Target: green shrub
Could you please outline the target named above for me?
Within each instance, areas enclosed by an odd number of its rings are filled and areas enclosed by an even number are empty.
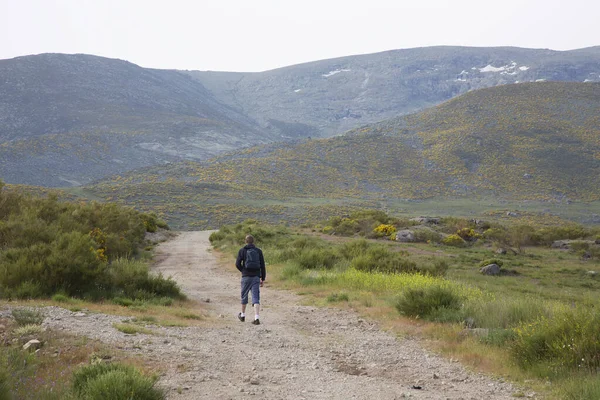
[[[94,379],[89,381],[85,387],[83,395],[83,399],[88,400],[118,400],[122,399],[135,400],[162,400],[166,398],[164,391],[154,386],[157,380],[144,376],[137,372],[129,372],[121,370],[114,370],[101,375]]]
[[[531,235],[531,239],[535,244],[548,245],[552,244],[555,240],[568,240],[583,239],[588,235],[588,231],[581,225],[572,224],[569,225],[546,227],[540,229],[536,231]]]
[[[507,245],[509,243],[509,239],[507,229],[498,227],[494,227],[484,231],[482,235],[485,239],[497,242],[503,245]]]
[[[0,246],[3,250],[0,254],[0,286],[4,297],[30,298],[51,295],[61,290],[66,295],[88,296],[90,292],[106,292],[111,290],[104,273],[107,263],[118,257],[135,255],[143,242],[147,224],[158,226],[164,224],[152,214],[142,214],[132,209],[113,204],[60,202],[53,194],[43,199],[22,195],[1,193],[2,209],[0,213]]]
[[[338,261],[338,257],[336,253],[331,249],[327,248],[321,248],[317,249],[306,249],[300,252],[297,257],[296,261],[302,268],[307,269],[325,268],[328,269],[332,268],[334,264]]]
[[[176,282],[170,278],[165,279],[161,274],[157,275],[150,274],[148,266],[145,262],[120,258],[112,263],[108,269],[108,274],[110,286],[123,295],[118,297],[124,297],[134,299],[149,299],[153,297],[161,297],[184,298]]]
[[[58,293],[54,295],[51,298],[53,301],[61,303],[67,303],[72,302],[72,299],[66,295],[62,293]]]
[[[360,231],[360,227],[358,221],[347,218],[344,218],[340,223],[335,229],[336,234],[344,236],[352,236]]]
[[[31,281],[27,281],[25,282],[21,282],[12,292],[14,297],[18,299],[32,299],[41,297],[43,293],[40,283]]]
[[[407,258],[401,253],[396,253],[392,252],[382,245],[370,245],[364,255],[360,255],[352,259],[349,266],[359,271],[368,272],[399,273],[403,273],[417,272],[418,270],[416,264]]]
[[[466,243],[460,236],[456,234],[453,234],[446,237],[442,240],[442,243],[448,246],[457,247],[463,247],[467,244]]]
[[[93,400],[99,399],[114,400],[126,399],[133,400],[144,400],[165,399],[165,393],[155,387],[155,379],[143,376],[139,371],[132,367],[120,364],[104,363],[99,363],[83,367],[73,373],[73,390],[79,398]]]
[[[439,225],[442,231],[449,234],[453,234],[460,230],[467,228],[471,229],[475,229],[476,225],[473,221],[462,218],[452,217],[444,217],[440,219]]]
[[[41,325],[43,322],[45,317],[40,311],[32,309],[22,308],[14,309],[11,312],[11,313],[17,325],[21,326],[32,325]]]
[[[52,251],[48,256],[45,261],[47,267],[43,276],[43,283],[50,293],[57,290],[63,289],[68,295],[80,295],[94,286],[96,282],[101,281],[106,265],[99,259],[93,242],[89,235],[76,232],[70,232],[59,235],[53,244]]]
[[[407,288],[397,300],[395,305],[397,310],[404,315],[414,317],[427,318],[435,312],[457,310],[461,308],[462,298],[451,289],[441,286],[431,286],[424,288]]]
[[[40,325],[32,324],[28,324],[30,325],[24,325],[17,328],[13,331],[13,334],[18,337],[33,335],[39,334],[39,333],[43,332],[43,327]]]
[[[442,235],[439,233],[429,229],[414,229],[414,234],[415,242],[430,243],[440,243],[442,240]]]
[[[523,366],[529,366],[537,364],[546,364],[555,369],[565,369],[579,370],[586,369],[593,372],[600,367],[600,314],[596,310],[568,309],[554,315],[550,318],[542,317],[532,323],[519,325],[515,330],[517,335],[512,350],[512,354],[519,364]]]
[[[298,264],[292,263],[287,263],[282,270],[281,274],[281,278],[284,280],[293,280],[297,278],[301,275],[303,270]]]
[[[79,368],[73,374],[73,387],[75,394],[82,395],[87,384],[91,381],[106,373],[114,371],[120,371],[131,372],[133,371],[133,367],[115,363],[99,363],[90,365]]]
[[[209,241],[213,244],[217,242],[221,241],[226,238],[226,234],[223,230],[219,230],[219,231],[212,232],[209,237]]]
[[[426,265],[419,268],[420,272],[427,275],[434,276],[445,276],[449,266],[448,262],[444,259],[439,258],[433,260],[431,264]]]
[[[124,307],[128,307],[134,304],[134,302],[132,299],[120,297],[116,297],[112,299],[112,301],[113,303]]]
[[[339,254],[346,260],[351,260],[356,257],[363,255],[365,255],[370,245],[365,239],[361,239],[359,240],[355,240],[348,242],[342,244],[338,249]]]

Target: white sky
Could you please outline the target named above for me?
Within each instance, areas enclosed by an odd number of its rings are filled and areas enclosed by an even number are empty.
[[[394,49],[436,45],[491,46],[513,46],[564,50],[600,45],[600,0],[371,0],[168,0],[0,0],[0,59],[47,52],[86,53],[128,60],[145,67],[210,70],[259,71],[314,60]]]

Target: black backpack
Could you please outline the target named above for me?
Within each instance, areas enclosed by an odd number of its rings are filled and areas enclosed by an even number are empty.
[[[259,250],[255,247],[246,248],[246,252],[244,266],[246,270],[251,271],[256,271],[260,270],[261,266],[260,261],[260,255]]]

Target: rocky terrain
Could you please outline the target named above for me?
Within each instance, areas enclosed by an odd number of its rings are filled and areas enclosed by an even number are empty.
[[[600,82],[600,47],[569,51],[558,51],[504,47],[490,48],[449,47],[442,46],[401,50],[324,60],[257,73],[233,73],[189,71],[190,75],[203,83],[217,98],[256,120],[262,127],[278,130],[284,136],[296,137],[299,132],[315,137],[319,134],[326,136],[339,134],[354,127],[421,110],[472,90],[507,84],[539,81]]]
[[[125,61],[85,55],[43,54],[0,61],[0,178],[10,183],[50,186],[78,186],[108,176],[139,168],[184,160],[205,160],[223,152],[258,144],[337,135],[356,127],[426,108],[472,90],[511,83],[541,81],[600,82],[600,47],[570,51],[560,51],[507,48],[430,47],[386,52],[319,61],[257,73],[241,73],[159,70],[143,68]]]

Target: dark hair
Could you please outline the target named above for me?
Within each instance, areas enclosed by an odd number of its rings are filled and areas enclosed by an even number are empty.
[[[246,243],[249,244],[253,244],[254,242],[254,237],[251,235],[246,235],[245,240]]]

